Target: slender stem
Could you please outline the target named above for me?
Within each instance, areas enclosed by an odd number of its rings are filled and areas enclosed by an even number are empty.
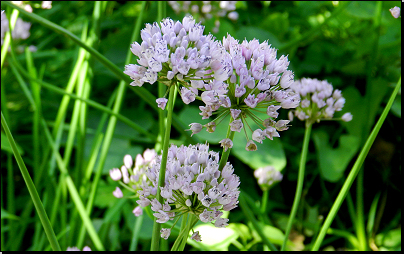
[[[264,215],[266,211],[267,204],[269,193],[269,189],[267,189],[263,191],[263,193],[261,205],[261,214],[263,214]]]
[[[158,111],[159,119],[159,128],[158,143],[156,143],[156,150],[160,150],[163,145],[161,141],[162,141],[162,139],[165,127],[165,112],[164,110],[160,110]],[[160,22],[166,16],[165,9],[166,2],[164,1],[158,1],[157,3],[158,7],[158,11],[157,20],[155,21]],[[167,86],[160,82],[158,82],[158,97],[161,98],[164,96],[166,88],[166,87]]]
[[[286,245],[288,238],[288,236],[291,230],[293,223],[293,221],[296,215],[301,197],[303,186],[303,182],[304,178],[306,161],[308,150],[308,148],[310,137],[312,127],[312,123],[308,121],[306,121],[305,128],[305,133],[304,137],[302,150],[299,167],[298,179],[295,197],[294,200],[290,216],[288,222],[285,234],[285,238],[282,245],[281,251],[285,250]]]
[[[174,104],[174,99],[176,91],[176,87],[173,83],[170,88],[167,110],[167,122],[163,144],[163,151],[161,165],[159,174],[159,178],[157,192],[156,199],[161,203],[163,203],[163,198],[160,194],[161,190],[161,187],[164,187],[165,175],[166,166],[168,154],[169,143],[171,128],[172,119]],[[156,222],[156,218],[154,218],[154,222],[152,239],[151,250],[157,251],[159,248],[160,236],[161,224]]]
[[[7,124],[2,112],[1,113],[1,123],[10,144],[19,167],[32,199],[41,221],[51,246],[53,250],[61,251],[61,249],[58,242],[45,210],[38,194],[35,186],[32,180],[23,160],[18,150]]]
[[[226,152],[225,148],[224,146],[223,150],[219,165],[219,170],[221,171],[224,167],[228,159],[231,149],[232,148],[228,148]],[[231,131],[231,128],[229,124],[226,138],[233,140],[235,131]],[[231,123],[233,119],[231,116],[230,119],[230,123]]]
[[[312,250],[319,250],[321,244],[324,238],[328,228],[329,228],[339,209],[353,182],[361,167],[373,143],[387,115],[401,86],[401,76],[383,112],[372,131],[360,153],[346,180],[331,209],[327,217],[313,246]]]
[[[141,228],[143,221],[145,215],[142,214],[136,218],[135,227],[134,225],[133,235],[130,246],[129,251],[136,251],[137,245],[139,238],[139,237],[141,233]]]

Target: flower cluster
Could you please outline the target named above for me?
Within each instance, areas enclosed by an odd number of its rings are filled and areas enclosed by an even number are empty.
[[[287,69],[289,64],[287,56],[282,55],[278,60],[276,56],[277,50],[270,45],[265,41],[261,43],[255,39],[250,41],[244,40],[241,44],[228,34],[223,40],[223,44],[226,58],[220,62],[212,62],[211,66],[212,70],[219,68],[230,59],[231,71],[229,78],[224,81],[213,80],[203,86],[201,98],[205,105],[200,107],[202,119],[207,119],[214,114],[219,114],[214,120],[203,127],[206,127],[208,132],[213,132],[217,124],[227,115],[231,115],[232,120],[230,124],[231,131],[235,131],[240,132],[243,127],[247,140],[246,150],[253,151],[257,149],[255,144],[252,140],[260,143],[266,138],[273,139],[273,137],[280,137],[278,131],[283,131],[288,129],[287,125],[290,121],[286,120],[275,121],[279,114],[277,111],[281,108],[288,109],[294,108],[298,106],[300,101],[299,95],[288,87],[294,82],[294,76],[293,72]],[[250,118],[260,127],[253,131],[247,122],[247,118]],[[253,113],[258,112],[266,113],[269,118],[262,120]],[[191,129],[194,134],[201,130],[201,126],[193,123]],[[253,133],[251,141],[249,140],[245,128],[246,124]],[[191,80],[191,84],[198,82]],[[262,112],[258,109],[264,109]]]
[[[196,23],[192,16],[185,16],[182,22],[175,22],[171,19],[167,18],[160,22],[161,28],[156,22],[152,25],[146,23],[146,28],[141,31],[142,44],[136,42],[131,45],[131,50],[135,55],[139,57],[138,61],[139,65],[133,64],[126,65],[124,73],[130,76],[133,81],[131,86],[141,86],[146,82],[152,84],[159,81],[169,86],[173,84],[175,85],[182,84],[181,95],[184,103],[188,104],[194,100],[197,93],[196,88],[190,86],[190,80],[196,80],[199,87],[204,79],[211,79],[224,80],[228,77],[230,70],[230,66],[224,65],[212,71],[209,67],[212,62],[220,62],[224,57],[222,56],[223,48],[221,44],[214,41],[212,35],[207,36],[203,35],[204,27],[200,23]],[[158,106],[164,109],[167,102],[165,98],[157,99]]]
[[[317,79],[306,78],[302,78],[291,85],[291,89],[300,95],[301,99],[300,105],[296,109],[289,112],[289,118],[292,122],[294,114],[299,120],[305,121],[306,120],[312,123],[317,122],[323,119],[332,119],[335,111],[341,111],[345,103],[345,98],[342,97],[341,91],[337,89],[333,90],[333,86],[325,80],[321,81]],[[352,116],[351,113],[345,113],[340,119],[347,122],[352,120]]]
[[[120,181],[121,185],[136,195],[138,190],[142,189],[141,185],[142,186],[146,185],[150,185],[151,183],[147,178],[145,174],[147,167],[154,161],[157,156],[157,154],[154,149],[146,149],[143,154],[143,156],[140,154],[136,155],[135,162],[134,164],[131,155],[125,155],[123,160],[124,164],[120,169],[114,168],[109,171],[110,177],[115,181]],[[123,194],[122,190],[117,186],[113,194],[117,198],[122,198]],[[141,215],[142,211],[140,207],[136,207],[132,212],[137,216]],[[156,190],[153,191],[156,193]]]
[[[266,190],[270,188],[276,183],[281,181],[283,177],[283,175],[273,167],[271,166],[266,166],[268,167],[258,168],[258,169],[254,171],[254,175],[257,179],[260,186],[263,190]]]
[[[237,1],[168,1],[169,4],[176,13],[178,14],[182,11],[188,14],[189,13],[200,19],[202,23],[206,20],[213,18],[215,19],[215,26],[212,31],[216,34],[219,30],[220,22],[220,18],[227,16],[231,20],[237,20],[239,15],[236,11],[236,5]]]
[[[160,203],[156,198],[156,194],[155,189],[158,188],[158,183],[161,161],[161,155],[147,167],[146,175],[153,185],[142,185],[142,190],[138,191],[139,197],[138,204],[144,208],[150,204],[158,223],[164,223],[177,217],[185,213],[190,213],[203,222],[214,222],[215,227],[223,227],[227,226],[228,219],[222,218],[223,211],[229,211],[237,207],[239,192],[239,177],[233,174],[234,169],[230,163],[226,164],[222,171],[219,171],[219,154],[209,150],[209,144],[198,144],[196,145],[182,146],[178,147],[172,144],[169,149],[165,177],[165,186],[160,188],[164,203]],[[161,231],[161,236],[167,240],[170,233],[170,229],[164,227]],[[195,238],[199,239],[195,234]]]

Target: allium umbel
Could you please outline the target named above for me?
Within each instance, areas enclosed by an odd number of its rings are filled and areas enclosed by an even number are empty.
[[[282,131],[287,129],[286,124],[289,122],[285,120],[274,121],[279,115],[277,111],[281,108],[290,109],[299,106],[299,95],[292,91],[289,87],[294,81],[294,77],[293,72],[287,69],[289,64],[287,56],[282,55],[278,60],[276,54],[277,50],[268,45],[267,41],[260,44],[256,39],[250,41],[244,40],[241,44],[228,34],[223,40],[224,51],[221,52],[222,57],[220,61],[214,59],[209,66],[213,70],[223,68],[228,71],[223,74],[229,73],[228,77],[223,80],[212,79],[209,83],[192,81],[196,88],[202,91],[200,98],[206,105],[200,107],[202,119],[208,119],[214,114],[218,115],[214,120],[205,126],[209,132],[213,132],[208,127],[217,125],[225,117],[230,115],[232,119],[230,123],[231,131],[235,131],[240,132],[243,128],[248,142],[246,150],[256,150],[254,145],[247,135],[246,126],[253,132],[252,139],[261,143],[266,138],[280,137],[278,131]],[[260,128],[252,130],[246,119],[252,119]],[[262,119],[255,115],[255,112],[267,113],[268,118]]]
[[[321,80],[308,78],[302,78],[291,85],[291,89],[300,95],[301,99],[300,105],[296,109],[289,112],[289,119],[292,120],[294,115],[300,120],[304,121],[306,120],[310,122],[310,123],[319,122],[324,119],[333,119],[334,113],[337,111],[341,111],[345,103],[345,99],[342,95],[340,90],[336,89],[334,90],[332,85],[325,80]],[[345,113],[340,119],[347,122],[352,120],[352,117],[351,113]]]
[[[151,182],[147,178],[145,173],[148,166],[154,161],[157,156],[157,154],[154,149],[146,149],[143,154],[143,156],[140,154],[137,155],[134,162],[130,155],[125,155],[123,160],[124,164],[122,165],[120,169],[114,168],[109,171],[111,179],[115,181],[120,181],[120,184],[125,187],[125,189],[132,191],[137,196],[137,190],[143,189],[143,186],[150,186]],[[119,187],[115,187],[117,188],[113,191],[113,195],[117,198],[121,198],[124,196],[122,191]],[[141,208],[137,206],[133,212],[137,216],[142,214]],[[151,189],[152,193],[156,194],[156,189]]]
[[[213,71],[210,67],[212,62],[220,62],[223,57],[221,53],[223,50],[221,44],[214,41],[212,35],[203,35],[204,27],[200,23],[196,23],[192,16],[185,16],[182,22],[178,21],[175,22],[169,18],[163,19],[160,23],[146,24],[146,28],[141,31],[141,36],[142,40],[141,44],[134,42],[131,46],[131,51],[139,58],[137,61],[139,65],[135,64],[126,65],[124,73],[130,76],[133,81],[130,85],[135,86],[142,86],[145,82],[153,84],[157,81],[164,83],[168,86],[177,85],[184,103],[187,104],[195,100],[198,93],[197,89],[203,87],[204,81],[213,79],[222,80],[226,79],[230,70],[230,66],[218,66]],[[159,98],[157,102],[160,108],[164,109],[166,101]]]
[[[194,219],[204,222],[212,222],[217,227],[226,227],[228,219],[222,218],[223,211],[229,211],[237,207],[239,192],[239,177],[232,173],[234,170],[231,164],[227,163],[221,172],[219,169],[219,153],[208,150],[208,144],[198,144],[196,145],[183,146],[178,147],[172,144],[169,149],[165,177],[165,185],[161,188],[162,204],[157,199],[153,189],[158,188],[158,182],[161,160],[161,156],[158,156],[156,160],[149,165],[146,175],[152,184],[142,186],[143,189],[138,191],[140,199],[136,202],[144,208],[150,204],[158,223],[164,223],[177,217],[185,213],[189,213],[195,216]],[[162,237],[167,238],[168,230],[162,230]]]

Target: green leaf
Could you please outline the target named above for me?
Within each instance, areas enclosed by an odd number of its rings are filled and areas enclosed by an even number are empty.
[[[356,153],[359,146],[360,138],[356,136],[352,135],[341,135],[338,148],[332,148],[329,144],[329,138],[326,132],[319,130],[315,131],[317,132],[313,132],[313,137],[316,147],[321,176],[326,180],[332,182],[336,182],[342,177],[345,170],[352,158]]]
[[[8,139],[2,131],[1,133],[1,150],[11,153],[13,153],[12,149],[8,140]],[[24,153],[24,152],[18,144],[16,142],[16,146],[18,151],[22,156]]]

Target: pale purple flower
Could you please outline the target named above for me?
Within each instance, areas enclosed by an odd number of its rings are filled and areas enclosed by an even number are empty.
[[[247,143],[246,148],[247,151],[256,151],[257,149],[257,147],[255,143],[251,140],[250,139]]]
[[[113,195],[117,198],[122,198],[123,196],[123,194],[120,188],[118,187],[117,186],[114,192],[113,190]]]
[[[273,167],[272,166],[268,166],[266,167],[258,168],[258,169],[254,171],[254,175],[257,179],[259,184],[262,189],[266,190],[270,188],[276,183],[281,181],[283,177],[283,175]]]
[[[264,132],[260,129],[256,129],[253,133],[252,135],[252,139],[262,144],[262,142],[265,138],[265,136]]]
[[[167,213],[162,210],[157,211],[159,212],[152,214],[157,218],[156,222],[160,223],[164,223],[168,221],[169,219],[169,217]]]
[[[215,223],[215,227],[222,228],[227,226],[228,224],[226,223],[230,220],[229,219],[223,218],[219,218],[215,221],[214,225]]]
[[[156,100],[157,105],[158,103],[158,107],[162,109],[163,110],[164,110],[168,101],[168,99],[164,98],[159,98],[157,99]]]
[[[201,242],[201,237],[199,233],[199,231],[196,231],[192,234],[191,239],[196,241],[198,242]]]
[[[135,216],[138,217],[142,215],[143,214],[143,210],[142,210],[141,206],[136,206],[138,207],[134,207],[136,208],[132,211]]]
[[[353,117],[351,113],[347,112],[349,113],[346,113],[341,117],[343,121],[347,122],[351,121]]]
[[[122,174],[120,170],[121,169],[115,168],[114,168],[109,171],[110,175],[110,177],[113,179],[111,180],[118,181],[122,178]]]
[[[158,156],[154,163],[150,164],[146,175],[151,184],[138,191],[139,197],[138,204],[144,207],[150,204],[158,223],[164,223],[182,213],[189,212],[196,215],[203,222],[211,222],[218,220],[217,225],[221,227],[227,226],[226,221],[219,218],[223,215],[222,208],[230,210],[236,206],[238,202],[240,178],[233,174],[234,168],[227,162],[222,172],[219,169],[219,154],[209,150],[208,144],[198,144],[196,145],[182,146],[179,147],[171,145],[168,152],[165,180],[165,185],[161,189],[162,203],[158,202],[156,198],[156,193],[149,192],[150,186],[158,186],[158,177],[161,165],[161,156]]]
[[[332,85],[325,80],[321,80],[308,78],[303,78],[291,84],[290,88],[296,93],[300,95],[300,103],[295,110],[289,111],[301,121],[318,122],[322,119],[333,119],[334,113],[337,111],[341,111],[345,103],[345,99],[342,95],[340,90],[336,89],[334,90]],[[352,115],[347,113],[344,118],[340,118],[344,121],[352,119]],[[289,120],[294,118],[289,116]]]
[[[81,250],[74,246],[75,247],[68,247],[66,251],[81,251]],[[83,251],[91,251],[91,248],[87,246],[86,245],[83,249]]]
[[[390,9],[389,10],[392,16],[397,19],[399,16],[400,18],[400,13],[401,11],[399,7],[396,6]]]
[[[171,231],[171,229],[169,228],[163,228],[160,230],[161,236],[162,238],[166,240],[167,240],[170,235]]]
[[[222,145],[220,146],[223,147],[226,152],[228,149],[233,147],[233,143],[231,139],[225,138],[227,139],[223,139],[220,141],[218,142]]]
[[[238,119],[234,120],[230,123],[231,131],[236,131],[240,132],[243,127],[243,123],[242,123],[241,119]]]
[[[201,124],[197,123],[192,123],[188,126],[191,126],[191,128],[186,130],[187,131],[192,131],[191,138],[192,136],[193,135],[198,133],[202,130],[203,126]]]

